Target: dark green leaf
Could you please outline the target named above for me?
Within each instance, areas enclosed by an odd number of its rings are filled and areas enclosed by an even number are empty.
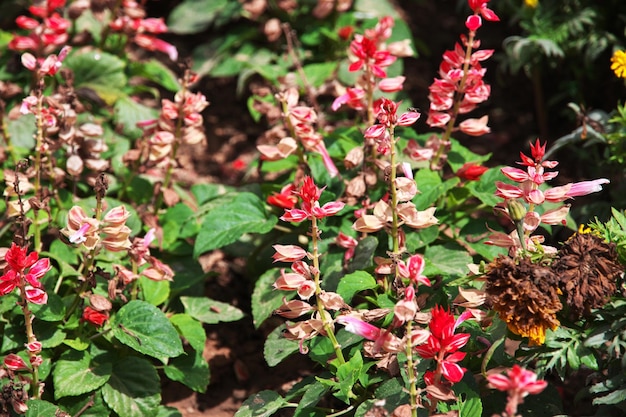
[[[119,416],[130,417],[153,417],[161,401],[159,377],[155,368],[146,359],[130,356],[115,362],[113,366],[113,372],[109,380],[102,389],[103,397],[108,406],[112,408]]]
[[[143,133],[141,128],[137,127],[138,122],[154,119],[158,116],[157,112],[153,109],[133,100],[129,97],[125,95],[116,99],[114,106],[114,122],[124,135],[134,139],[140,138]],[[145,189],[145,182],[144,185],[144,191]]]
[[[268,233],[278,221],[275,216],[268,216],[264,208],[263,203],[255,194],[245,192],[236,195],[233,201],[228,204],[218,206],[205,217],[194,247],[194,256],[198,256],[208,251],[225,246],[236,241],[247,233]]]
[[[97,50],[85,50],[85,52],[70,54],[63,63],[63,66],[73,70],[74,74],[74,84],[76,88],[86,87],[92,89],[107,103],[112,104],[118,99],[124,95],[120,91],[127,86],[127,78],[124,72],[126,63],[119,58],[111,54]]]
[[[282,305],[284,297],[288,300],[292,299],[297,294],[293,291],[282,291],[274,289],[272,285],[275,281],[279,273],[278,269],[272,269],[265,272],[255,283],[255,287],[253,291],[251,300],[252,308],[253,323],[256,329],[277,309]]]
[[[53,404],[46,401],[32,399],[27,401],[28,411],[23,415],[26,417],[32,417],[55,416],[60,409],[59,407]]]
[[[464,276],[469,272],[468,268],[468,264],[472,263],[472,259],[465,250],[454,245],[429,246],[425,252],[424,256],[426,260],[426,266],[424,272],[425,276],[431,276],[441,274],[445,277],[455,277]]]
[[[378,284],[372,275],[364,271],[356,271],[343,277],[339,282],[337,292],[343,298],[346,303],[350,303],[353,297],[357,292],[370,289],[376,288]]]
[[[33,304],[31,308],[36,318],[45,321],[52,322],[59,321],[63,319],[65,314],[65,306],[60,296],[54,293],[50,292],[48,294],[48,300],[46,304],[39,305]]]
[[[96,358],[92,360],[91,355],[85,351],[66,351],[55,364],[52,374],[55,388],[54,393],[56,399],[68,396],[76,396],[93,391],[105,384],[110,378],[112,371],[112,363],[105,359],[102,363]]]
[[[191,352],[186,355],[182,355],[170,361],[164,368],[164,372],[171,380],[180,382],[193,390],[197,392],[205,392],[206,388],[210,381],[210,373],[209,366],[202,356],[202,351],[198,352]]]
[[[197,33],[206,29],[212,25],[218,25],[235,17],[240,14],[241,6],[238,2],[233,2],[229,0],[186,0],[176,6],[169,16],[167,24],[169,31],[180,35]]]
[[[221,322],[230,322],[239,320],[244,317],[244,313],[239,309],[229,304],[202,297],[190,297],[182,296],[181,301],[185,308],[185,312],[194,318],[204,323],[211,324],[215,324]]]
[[[202,352],[205,346],[206,340],[206,334],[201,323],[189,315],[187,314],[174,314],[169,319],[178,331],[181,336],[185,338],[191,347],[198,352]]]
[[[139,352],[163,360],[169,357],[175,357],[183,353],[182,344],[177,332],[163,312],[154,306],[144,301],[134,300],[122,307],[111,319],[111,326],[113,334],[119,341]]]
[[[264,346],[264,357],[267,363],[270,367],[274,367],[291,355],[299,350],[299,343],[298,341],[286,339],[282,334],[285,329],[285,325],[282,324],[271,332],[267,337]]]
[[[378,239],[374,236],[368,236],[359,241],[354,253],[353,257],[348,265],[348,271],[353,272],[369,268],[373,263],[374,254],[378,245]]]
[[[154,281],[142,276],[139,280],[139,284],[141,288],[141,292],[143,300],[155,306],[157,306],[165,302],[168,298],[170,294],[170,281]]]
[[[266,390],[260,392],[245,400],[242,405],[236,413],[234,417],[270,417],[287,403],[280,395],[273,391]]]

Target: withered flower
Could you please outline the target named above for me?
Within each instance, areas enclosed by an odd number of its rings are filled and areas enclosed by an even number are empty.
[[[559,298],[559,278],[549,267],[539,264],[535,264],[524,258],[517,260],[504,256],[500,256],[488,265],[487,282],[485,289],[488,301],[513,333],[529,338],[529,345],[540,345],[544,343],[546,329],[555,330],[560,323],[555,314],[563,308]]]
[[[570,309],[570,313],[573,319],[589,314],[591,309],[602,307],[616,290],[616,281],[624,269],[617,259],[616,249],[614,243],[608,243],[599,237],[589,234],[575,233],[563,246],[559,251],[557,260],[553,263],[552,267],[560,281],[560,287],[566,298],[566,302]]]

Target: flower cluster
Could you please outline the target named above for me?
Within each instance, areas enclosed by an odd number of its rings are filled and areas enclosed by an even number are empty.
[[[500,181],[496,182],[496,195],[502,197],[505,201],[496,205],[497,209],[518,226],[517,236],[513,234],[494,233],[490,237],[489,244],[509,248],[514,255],[520,249],[532,250],[543,241],[542,236],[530,236],[541,223],[549,225],[563,224],[569,211],[569,205],[563,205],[555,209],[545,211],[540,215],[534,208],[546,202],[558,203],[575,197],[582,196],[602,190],[602,185],[610,182],[605,178],[568,184],[541,190],[544,183],[558,176],[558,171],[546,172],[545,168],[553,168],[557,166],[557,161],[544,160],[546,144],[541,145],[537,138],[535,144],[531,144],[531,158],[520,151],[521,162],[517,163],[527,168],[525,170],[513,167],[506,167],[501,169],[502,173],[508,178],[520,185],[508,184]],[[553,248],[544,248],[550,251],[554,252]]]
[[[173,163],[174,151],[179,143],[183,143],[192,145],[200,143],[205,140],[205,134],[203,128],[203,117],[201,113],[209,104],[204,95],[199,92],[193,93],[185,89],[176,94],[173,101],[164,98],[161,103],[161,111],[159,119],[141,122],[140,126],[148,137],[147,143],[148,161],[158,167],[168,167]],[[191,75],[182,82],[186,83],[195,81],[195,76]],[[139,156],[129,156],[130,160]]]
[[[442,376],[451,383],[459,382],[463,377],[466,370],[457,364],[464,359],[466,354],[458,350],[466,345],[470,337],[470,333],[455,333],[458,326],[464,321],[471,316],[471,312],[467,311],[462,314],[456,320],[450,311],[446,310],[439,306],[434,306],[431,311],[431,318],[429,324],[430,333],[425,343],[420,345],[415,348],[416,352],[424,359],[434,359],[437,363],[437,367],[435,371],[427,371],[424,376],[427,386],[434,386],[438,388],[444,388],[447,384],[441,381]]]
[[[508,393],[507,404],[501,417],[513,417],[517,416],[517,409],[519,404],[523,403],[523,399],[529,394],[538,394],[546,388],[547,382],[539,379],[535,373],[529,370],[523,368],[518,365],[514,365],[511,369],[507,370],[506,375],[493,373],[486,376],[491,387]]]
[[[47,258],[40,258],[37,252],[28,252],[27,247],[21,247],[14,243],[12,243],[4,258],[7,264],[7,268],[4,273],[0,278],[0,295],[5,295],[18,288],[23,299],[34,304],[45,304],[48,297],[40,281],[47,272],[51,269],[50,260]]]
[[[626,78],[626,51],[622,50],[616,50],[611,58],[611,70],[613,70],[616,76],[622,78]]]
[[[343,104],[355,110],[361,110],[368,107],[368,100],[371,100],[374,88],[378,88],[381,92],[393,92],[402,90],[405,77],[401,76],[388,78],[386,69],[400,57],[411,56],[413,53],[408,40],[386,44],[391,35],[394,22],[392,17],[382,17],[374,28],[366,30],[364,34],[355,34],[350,46],[351,62],[348,69],[352,72],[363,71],[363,76],[357,80],[355,87],[349,87],[333,101],[332,108],[336,112]]]
[[[345,302],[338,294],[321,290],[318,254],[316,245],[318,233],[317,220],[336,214],[346,205],[341,202],[330,202],[320,206],[319,199],[323,190],[317,187],[312,178],[306,176],[299,190],[295,194],[300,201],[300,208],[286,209],[280,220],[299,223],[306,220],[312,220],[312,236],[314,236],[314,251],[310,253],[298,246],[292,245],[274,245],[275,253],[273,257],[275,262],[286,262],[291,263],[291,273],[281,269],[281,275],[274,284],[275,289],[285,291],[295,291],[300,299],[290,300],[284,299],[283,304],[275,313],[289,319],[293,319],[313,312],[312,318],[287,325],[286,337],[292,339],[299,340],[301,352],[305,352],[304,341],[312,338],[318,334],[327,334],[331,329],[324,310],[338,310],[345,307]],[[311,304],[307,301],[315,295],[316,304]],[[305,262],[305,258],[311,260],[312,264]]]
[[[71,25],[70,21],[62,17],[57,10],[65,6],[66,0],[47,0],[38,5],[33,5],[28,8],[30,13],[41,21],[34,18],[23,15],[17,17],[16,23],[19,28],[30,31],[29,35],[16,35],[9,43],[9,48],[18,51],[32,51],[39,57],[47,55],[56,50],[59,46],[67,43],[69,36],[67,32]]]
[[[276,146],[270,145],[261,145],[256,146],[264,160],[280,160],[294,153],[298,149],[296,139],[300,142],[305,151],[316,153],[320,155],[326,169],[331,177],[337,176],[339,172],[334,163],[329,155],[321,134],[315,130],[315,124],[317,120],[317,114],[313,108],[299,104],[299,94],[296,88],[291,87],[284,92],[276,96],[277,100],[282,104],[283,117],[291,136],[282,138]]]
[[[77,244],[81,244],[86,248],[93,251],[99,243],[106,249],[115,252],[124,250],[131,247],[131,243],[129,239],[131,229],[125,224],[130,215],[124,206],[119,206],[112,209],[100,221],[92,217],[88,217],[83,209],[79,206],[73,206],[68,213],[68,218],[67,227],[62,230],[63,234],[68,237],[70,243]]]
[[[110,23],[110,27],[113,31],[126,34],[137,46],[150,51],[158,51],[167,54],[172,61],[176,61],[178,57],[178,52],[175,46],[155,36],[167,32],[167,26],[162,18],[146,18],[144,8],[142,3],[131,0],[122,0],[121,15]]]

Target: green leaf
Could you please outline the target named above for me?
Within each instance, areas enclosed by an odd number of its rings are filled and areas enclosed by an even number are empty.
[[[312,63],[304,66],[303,69],[307,80],[310,85],[314,87],[319,87],[323,85],[327,80],[331,78],[338,65],[336,62],[322,62],[320,63]]]
[[[164,368],[164,372],[171,380],[180,382],[197,392],[204,393],[210,381],[210,372],[208,363],[204,359],[202,355],[202,351],[197,352],[192,352],[187,355],[182,355],[170,361]]]
[[[286,404],[286,402],[280,395],[273,391],[265,390],[256,394],[244,401],[242,405],[236,413],[234,417],[268,417],[272,415]]]
[[[478,181],[472,181],[465,186],[471,193],[471,194],[477,198],[483,203],[491,208],[503,200],[495,195],[496,189],[495,182],[504,180],[505,178],[498,167],[495,167],[488,170],[482,175]]]
[[[466,163],[471,162],[479,164],[486,161],[490,159],[491,154],[482,155],[474,153],[464,146],[458,141],[452,138],[451,139],[451,149],[448,155],[447,163],[449,164],[454,173]]]
[[[424,256],[426,260],[426,266],[424,272],[425,276],[431,276],[441,274],[446,278],[464,276],[469,272],[468,268],[468,264],[472,263],[472,259],[465,250],[455,245],[449,244],[445,245],[428,247],[425,252]]]
[[[135,61],[131,61],[130,66],[130,70],[133,75],[140,76],[156,83],[168,90],[172,92],[176,92],[182,88],[175,74],[161,62],[155,59],[152,59],[144,62]]]
[[[267,363],[271,368],[277,365],[292,354],[299,350],[299,343],[298,341],[286,339],[283,334],[286,325],[282,324],[274,329],[266,338],[264,346],[264,357]]]
[[[415,175],[415,179],[419,192],[412,201],[418,210],[424,210],[430,207],[444,194],[458,183],[459,179],[455,177],[443,182],[439,176],[438,172],[425,169],[419,169]]]
[[[132,139],[136,139],[142,136],[143,132],[141,128],[137,127],[138,122],[154,119],[158,116],[158,113],[153,109],[133,100],[129,96],[125,95],[120,97],[115,101],[114,108],[114,122],[117,128],[126,136]]]
[[[335,396],[348,404],[350,403],[350,397],[353,396],[352,392],[352,388],[357,381],[363,367],[363,359],[358,349],[355,354],[351,357],[349,361],[339,366],[336,374],[339,381],[339,393],[335,393]]]
[[[242,6],[237,2],[233,2],[229,0],[186,0],[176,6],[169,16],[167,25],[170,32],[183,35],[198,33],[208,28],[213,24],[218,24],[222,21],[227,21],[233,18],[239,14]]]
[[[293,291],[282,291],[274,289],[272,285],[275,281],[279,272],[277,269],[270,269],[261,275],[261,277],[255,282],[255,286],[251,298],[253,323],[256,329],[277,309],[281,306],[284,298],[288,300],[293,299],[296,293]]]
[[[359,241],[354,253],[354,255],[348,266],[348,271],[353,272],[369,268],[373,263],[374,254],[378,246],[378,239],[373,236],[368,236]]]
[[[350,303],[353,297],[357,292],[370,289],[376,288],[378,284],[372,275],[364,271],[356,271],[343,277],[339,282],[337,292],[343,298],[346,303]]]
[[[143,276],[141,276],[139,280],[139,284],[141,289],[141,293],[144,300],[145,301],[155,306],[161,305],[163,303],[169,298],[170,292],[170,281],[157,281],[151,280]]]
[[[124,94],[120,92],[127,86],[128,81],[124,72],[125,68],[125,61],[111,54],[97,50],[88,50],[84,52],[71,54],[63,61],[63,66],[73,70],[74,74],[74,86],[79,90],[81,87],[93,89],[106,103],[112,104]]]
[[[185,308],[185,312],[194,318],[204,323],[211,324],[215,324],[221,322],[230,322],[239,320],[244,317],[244,313],[239,309],[229,304],[202,297],[191,297],[183,296],[180,299]]]
[[[205,346],[206,340],[206,334],[202,324],[188,314],[175,314],[169,318],[171,322],[178,331],[181,336],[183,337],[196,352],[202,352]]]
[[[80,396],[69,397],[61,398],[58,402],[71,416],[80,415],[80,417],[103,417],[111,415],[111,410],[106,405],[102,397],[101,391],[97,391],[94,393],[84,394]],[[41,415],[37,417],[44,417]]]
[[[54,293],[50,292],[48,294],[48,300],[46,304],[39,305],[31,304],[32,311],[36,318],[44,321],[51,322],[59,321],[63,319],[65,314],[65,306],[60,296]]]
[[[298,402],[298,405],[294,413],[294,417],[299,417],[310,416],[311,409],[322,399],[324,395],[328,390],[327,386],[316,380],[308,386],[302,397]]]
[[[205,218],[194,247],[194,256],[197,257],[203,253],[233,243],[246,233],[268,233],[278,221],[275,216],[267,216],[263,203],[255,194],[244,192],[239,194],[229,203],[215,207]]]
[[[85,351],[66,351],[55,364],[52,374],[55,388],[54,392],[55,400],[67,396],[76,396],[93,391],[105,384],[110,378],[112,371],[112,363],[104,359],[104,355],[100,355],[105,361],[99,362],[96,357],[92,359],[89,353]]]
[[[53,404],[46,401],[40,400],[31,399],[26,402],[28,409],[24,415],[26,417],[56,416],[60,408]]]
[[[109,380],[102,389],[103,398],[108,406],[120,416],[129,417],[153,417],[161,399],[159,378],[156,370],[148,360],[142,358],[130,356],[115,362],[113,366],[113,371]]]
[[[183,353],[182,343],[176,330],[162,311],[145,301],[133,300],[121,308],[111,319],[112,334],[121,342],[139,352],[162,360],[169,357],[175,357]]]
[[[160,406],[157,411],[157,413],[154,417],[182,417],[182,414],[176,408],[164,406]]]
[[[36,124],[34,115],[30,114],[25,115],[21,115],[15,119],[11,118],[7,118],[6,121],[8,130],[11,140],[11,144],[16,147],[31,150],[35,145],[35,138]]]

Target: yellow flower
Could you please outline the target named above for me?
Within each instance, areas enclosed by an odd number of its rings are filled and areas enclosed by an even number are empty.
[[[611,68],[615,73],[617,77],[626,78],[626,51],[620,50],[616,50],[611,59]]]
[[[532,8],[536,8],[539,2],[539,0],[524,0],[524,3],[527,7]]]

